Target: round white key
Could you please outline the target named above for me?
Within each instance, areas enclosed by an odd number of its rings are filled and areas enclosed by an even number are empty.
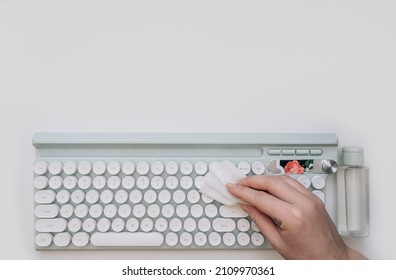
[[[134,187],[135,183],[135,178],[131,176],[125,176],[122,180],[122,186],[126,189],[132,189]]]
[[[203,175],[208,171],[208,167],[206,163],[202,161],[197,161],[194,165],[195,174],[196,172],[199,175]]]
[[[157,197],[157,193],[153,190],[147,190],[144,194],[144,201],[148,203],[149,204],[154,203],[156,201]]]
[[[169,226],[170,230],[174,232],[179,232],[181,230],[182,226],[183,225],[181,220],[178,218],[174,218],[170,221]]]
[[[203,214],[203,207],[199,204],[195,204],[191,206],[191,214],[194,218],[198,218],[202,216]]]
[[[35,208],[35,216],[38,218],[54,218],[58,215],[59,211],[59,206],[54,204],[49,204],[51,205],[37,205]]]
[[[48,166],[48,171],[53,175],[57,175],[61,173],[62,171],[62,163],[59,161],[52,161]]]
[[[237,227],[240,231],[245,232],[249,230],[250,228],[250,222],[246,219],[239,219],[237,222]]]
[[[90,204],[93,204],[97,202],[99,200],[99,196],[100,196],[98,191],[93,189],[89,191],[86,194],[86,199],[85,197],[86,201]]]
[[[248,234],[244,232],[239,232],[241,233],[238,233],[237,237],[237,241],[239,245],[243,246],[247,246],[250,242],[250,238]]]
[[[63,204],[67,203],[69,201],[70,197],[70,192],[64,189],[60,191],[59,191],[56,196],[56,199],[58,203]]]
[[[203,218],[198,221],[198,227],[200,231],[205,232],[209,231],[211,227],[211,223],[208,218]]]
[[[167,174],[171,175],[175,175],[178,171],[178,164],[174,161],[170,161],[166,163],[165,170]]]
[[[66,232],[61,232],[63,233],[57,233],[54,237],[53,241],[56,246],[61,247],[65,247],[69,245],[71,241],[71,237],[70,233]]]
[[[215,232],[211,232],[208,237],[208,239],[209,243],[213,246],[217,246],[220,245],[221,241],[221,235],[219,233]]]
[[[111,223],[109,219],[105,218],[101,218],[97,223],[97,229],[101,232],[106,232],[110,229]]]
[[[119,162],[117,161],[110,161],[107,166],[107,170],[110,175],[115,175],[119,173],[121,169],[121,166]]]
[[[72,218],[74,219],[71,219],[68,223],[67,227],[69,231],[74,232],[78,232],[81,228],[82,224],[81,220],[77,218]]]
[[[316,175],[314,176],[313,176],[311,180],[312,182],[312,186],[316,189],[323,189],[325,185],[325,179],[323,177]]]
[[[113,204],[109,204],[104,207],[104,213],[105,217],[109,218],[113,218],[117,213],[117,207]]]
[[[178,204],[183,203],[185,201],[186,197],[186,195],[184,191],[180,190],[176,190],[173,194],[173,201]]]
[[[39,204],[49,204],[53,202],[54,202],[56,196],[54,191],[50,190],[39,190],[41,191],[37,191],[35,195],[35,201]]]
[[[94,176],[93,183],[93,187],[97,189],[101,189],[105,187],[107,182],[107,181],[106,177],[102,176],[96,176],[95,178]]]
[[[159,206],[160,205],[154,204],[152,204],[147,207],[147,215],[152,218],[155,218],[160,214],[161,210]]]
[[[74,207],[70,204],[66,204],[61,207],[60,212],[61,217],[65,218],[69,218],[73,215],[74,211]]]
[[[91,186],[92,182],[92,181],[91,177],[87,176],[83,175],[85,176],[81,176],[78,180],[78,186],[82,189],[87,189]]]
[[[149,186],[150,182],[150,179],[146,176],[142,176],[138,177],[138,178],[136,182],[137,187],[140,189],[145,189]]]
[[[179,181],[177,177],[175,176],[170,176],[166,178],[165,184],[168,189],[173,189],[177,188]]]
[[[183,176],[182,178],[181,176],[180,182],[180,186],[184,189],[190,189],[193,185],[193,179],[191,177],[187,176]]]
[[[92,169],[95,174],[98,175],[103,175],[105,172],[107,167],[105,162],[101,161],[96,161],[93,165]]]
[[[33,170],[36,175],[44,175],[47,171],[48,165],[46,161],[39,160],[34,163]]]
[[[297,181],[301,184],[306,188],[309,188],[311,183],[311,180],[309,179],[310,178],[304,175],[302,175],[297,177]]]
[[[133,203],[135,204],[140,202],[142,200],[143,196],[142,192],[139,190],[134,190],[130,193],[129,198],[129,200]]]
[[[125,203],[128,199],[128,194],[125,190],[121,189],[122,190],[118,190],[115,195],[115,201],[120,204],[121,204]]]
[[[107,189],[103,191],[100,195],[100,200],[102,203],[107,204],[111,202],[113,200],[114,196],[113,192],[109,190],[108,191]]]
[[[126,225],[126,229],[130,232],[135,232],[139,227],[139,220],[135,218],[131,218],[127,221]]]
[[[160,218],[156,220],[155,225],[155,229],[159,232],[163,232],[167,229],[168,225],[168,224],[167,220],[163,218]]]
[[[251,237],[251,241],[253,244],[253,245],[257,246],[261,246],[264,242],[264,238],[262,234],[258,232],[253,232],[255,233],[252,233]]]
[[[193,232],[196,228],[197,224],[195,220],[192,218],[186,218],[188,219],[184,220],[183,226],[184,230],[186,230],[188,232]]]
[[[68,176],[63,179],[63,185],[65,188],[70,190],[76,187],[77,185],[77,181],[78,181],[76,177],[74,176]]]
[[[194,243],[198,246],[204,246],[207,242],[207,238],[206,234],[205,234],[201,232],[197,232],[194,236]]]
[[[36,189],[43,189],[47,187],[48,183],[48,178],[45,176],[37,176],[34,180],[34,185]]]
[[[59,189],[62,185],[63,180],[61,176],[54,176],[49,179],[49,187],[56,190],[57,189]]]
[[[37,246],[41,247],[45,247],[49,246],[52,242],[52,235],[48,233],[40,233],[36,235],[35,242]]]
[[[163,216],[167,218],[169,218],[173,215],[175,211],[174,206],[170,204],[167,204],[162,207],[162,211],[161,211]]]
[[[81,190],[75,190],[71,195],[71,199],[75,204],[79,204],[83,201],[85,197],[85,193]]]
[[[245,175],[249,174],[249,173],[251,170],[250,164],[249,163],[245,161],[240,161],[242,162],[239,162],[237,166]]]
[[[166,236],[165,241],[167,245],[172,247],[176,245],[178,242],[178,238],[177,234],[173,232],[169,232]]]
[[[163,163],[159,161],[156,161],[151,164],[151,171],[154,175],[158,175],[162,174],[162,173],[164,170],[164,165]]]
[[[133,173],[135,170],[135,164],[133,162],[129,161],[125,161],[124,163],[123,161],[122,167],[122,171],[125,175],[129,175],[133,174]]]
[[[124,229],[125,225],[125,221],[121,218],[117,218],[112,221],[111,227],[114,232],[120,232]]]
[[[318,190],[313,190],[312,193],[321,199],[322,202],[325,203],[325,196],[323,192]]]
[[[201,184],[205,179],[204,176],[196,176],[194,180],[194,184],[197,189],[199,189],[199,188]]]
[[[86,246],[89,242],[90,237],[88,233],[84,232],[80,232],[73,235],[72,240],[73,245],[77,246],[78,247],[82,247]]]
[[[233,234],[229,232],[228,232],[224,234],[222,240],[223,238],[223,243],[227,246],[231,246],[235,244],[236,239],[234,235],[235,234]]]
[[[180,164],[180,172],[184,175],[189,175],[191,174],[193,170],[193,166],[191,162],[187,161],[185,161]]]
[[[76,216],[76,217],[80,218],[84,218],[88,213],[89,208],[88,207],[88,206],[84,204],[80,204],[76,206],[74,212]]]
[[[193,204],[198,202],[199,201],[201,196],[200,197],[200,193],[197,190],[193,189],[195,190],[190,190],[187,194],[187,199],[189,202]]]
[[[133,207],[133,215],[138,218],[140,218],[144,216],[146,212],[146,207],[142,204],[138,204]]]
[[[100,204],[95,204],[91,206],[89,210],[89,215],[94,218],[97,218],[101,216],[103,212],[103,206]]]
[[[183,232],[180,236],[180,244],[184,246],[190,246],[192,243],[193,237],[192,239],[192,234],[187,232]]]
[[[150,166],[148,162],[144,161],[139,161],[136,167],[136,169],[137,173],[141,175],[145,175],[149,172],[150,168]]]
[[[158,200],[162,203],[164,204],[168,203],[171,199],[171,193],[167,190],[163,190],[159,193],[158,198]]]
[[[189,209],[187,205],[183,204],[181,204],[176,207],[176,215],[181,218],[185,218],[188,214],[189,213]]]
[[[252,164],[252,172],[256,175],[260,175],[264,174],[265,170],[265,166],[262,162],[258,161],[257,161]]]
[[[153,229],[154,223],[152,219],[148,218],[145,218],[141,221],[140,226],[141,230],[145,232],[149,232]]]
[[[73,161],[68,161],[64,163],[63,167],[63,171],[66,175],[70,175],[74,174],[77,170],[77,163]]]
[[[79,173],[82,175],[86,175],[90,173],[91,171],[92,166],[90,162],[87,161],[83,161],[78,164],[78,168],[77,168]]]
[[[217,207],[213,204],[209,204],[205,206],[205,212],[206,216],[210,217],[211,218],[215,217],[217,215],[218,211]]]
[[[154,176],[151,180],[151,186],[155,189],[161,189],[163,187],[164,183],[164,179],[162,177],[158,176]]]
[[[82,227],[84,231],[89,232],[91,232],[95,230],[96,226],[96,221],[94,219],[90,218],[89,218],[85,220],[84,221]]]
[[[119,188],[121,184],[121,180],[120,177],[116,176],[110,176],[107,181],[107,184],[109,188],[114,190],[115,189]]]
[[[132,212],[132,207],[128,204],[125,204],[121,205],[118,209],[118,215],[123,218],[125,218],[129,217]]]

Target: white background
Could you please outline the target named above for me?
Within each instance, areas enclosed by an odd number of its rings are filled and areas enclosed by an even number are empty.
[[[359,145],[364,147],[366,164],[370,166],[370,198],[371,232],[368,238],[346,241],[371,259],[396,259],[396,190],[393,163],[396,158],[395,106],[394,97],[396,86],[396,1],[313,1],[59,1],[14,1],[0,0],[0,125],[1,129],[0,192],[0,259],[83,258],[100,259],[142,259],[147,258],[192,259],[225,258],[276,259],[281,257],[274,251],[250,252],[199,251],[175,252],[146,251],[98,252],[35,252],[33,244],[33,214],[32,165],[35,154],[30,140],[35,131],[172,132],[333,132],[338,134],[340,146]]]

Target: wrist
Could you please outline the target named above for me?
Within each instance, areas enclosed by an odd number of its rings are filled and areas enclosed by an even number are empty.
[[[346,260],[366,260],[367,258],[363,255],[357,251],[349,247],[348,246],[347,256]]]

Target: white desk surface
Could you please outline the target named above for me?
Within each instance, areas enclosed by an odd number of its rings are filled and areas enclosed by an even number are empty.
[[[350,245],[373,259],[396,259],[396,191],[394,164],[396,157],[396,114],[394,98],[396,90],[396,1],[216,1],[101,1],[0,1],[0,124],[1,130],[0,259],[181,259],[281,259],[275,251],[243,252],[206,251],[36,252],[33,246],[33,215],[32,164],[35,154],[30,140],[35,131],[125,132],[337,132],[340,146],[359,145],[365,148],[366,163],[370,166],[370,199],[371,231],[369,238],[346,240]]]

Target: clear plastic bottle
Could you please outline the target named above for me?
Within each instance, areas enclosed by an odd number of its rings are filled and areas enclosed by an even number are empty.
[[[338,220],[339,230],[342,235],[347,235],[355,237],[366,237],[369,233],[369,168],[364,165],[364,153],[362,147],[344,147],[342,151],[343,162],[343,166],[338,169],[337,181],[338,189]]]

